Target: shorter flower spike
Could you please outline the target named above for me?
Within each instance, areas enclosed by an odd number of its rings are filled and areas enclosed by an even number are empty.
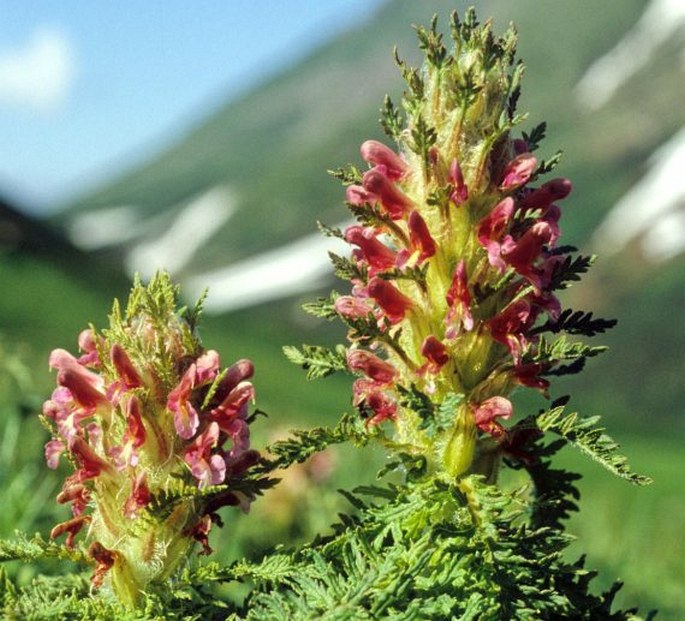
[[[255,396],[250,379],[255,371],[252,362],[243,358],[222,372],[219,353],[203,349],[192,328],[177,310],[177,290],[164,273],[157,275],[147,288],[136,282],[125,317],[115,305],[109,330],[99,333],[92,329],[81,332],[78,343],[85,354],[78,359],[60,348],[51,352],[49,363],[57,372],[58,386],[42,408],[47,422],[53,426],[53,437],[44,445],[47,465],[55,469],[63,452],[75,466],[75,472],[66,479],[56,501],[71,505],[72,517],[52,528],[53,539],[66,534],[69,547],[86,524],[90,555],[95,565],[94,587],[107,583],[125,605],[135,607],[143,591],[156,581],[166,581],[185,562],[200,534],[204,546],[217,510],[228,503],[248,508],[253,496],[242,480],[259,457],[250,447],[248,406]],[[222,485],[214,494],[212,486]]]

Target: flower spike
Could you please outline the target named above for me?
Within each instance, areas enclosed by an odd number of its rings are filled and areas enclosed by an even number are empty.
[[[239,499],[245,509],[252,498],[242,480],[258,455],[250,449],[248,406],[255,392],[249,379],[255,370],[250,360],[240,360],[222,372],[218,352],[203,349],[189,324],[177,313],[177,291],[165,274],[159,274],[147,288],[136,283],[125,318],[115,305],[110,328],[100,333],[89,328],[78,337],[84,355],[78,358],[59,348],[50,354],[49,365],[57,371],[58,387],[42,408],[47,421],[53,425],[54,437],[44,445],[48,467],[56,468],[61,454],[66,453],[77,470],[65,480],[56,501],[71,504],[72,517],[53,528],[51,538],[67,535],[66,546],[72,546],[85,524],[94,568],[93,586],[109,585],[124,604],[134,606],[148,585],[168,579],[185,561],[200,533],[205,544],[212,523],[218,519],[217,510],[225,504],[238,504],[230,488],[241,481]]]

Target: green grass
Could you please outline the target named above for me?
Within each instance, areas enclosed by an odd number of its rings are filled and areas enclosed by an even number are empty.
[[[599,570],[597,585],[607,589],[613,579],[619,578],[626,583],[617,599],[625,607],[639,605],[642,612],[655,608],[660,610],[659,619],[676,621],[685,617],[685,591],[682,586],[685,575],[685,497],[682,492],[682,444],[672,436],[652,436],[623,434],[618,428],[613,435],[621,439],[624,453],[628,455],[634,469],[653,478],[654,482],[647,488],[636,487],[615,478],[568,448],[562,454],[560,464],[585,476],[579,483],[581,494],[581,511],[570,520],[569,530],[579,537],[570,549],[576,556],[587,553],[587,567]]]

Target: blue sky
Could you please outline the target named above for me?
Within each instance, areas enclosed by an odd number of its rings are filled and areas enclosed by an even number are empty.
[[[89,186],[95,186],[118,170],[140,161],[197,121],[214,105],[246,89],[297,60],[339,32],[370,16],[383,0],[144,0],[119,0],[115,2],[88,2],[71,0],[49,3],[36,0],[0,0],[0,194],[17,200],[22,208],[44,213]]]

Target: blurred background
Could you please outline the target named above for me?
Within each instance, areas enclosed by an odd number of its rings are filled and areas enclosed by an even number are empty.
[[[161,266],[171,271],[190,301],[210,287],[202,338],[207,346],[219,350],[225,363],[244,356],[255,360],[258,406],[271,414],[256,430],[261,439],[277,437],[290,427],[333,423],[349,405],[349,379],[331,377],[311,386],[280,352],[283,344],[336,343],[344,331],[305,315],[299,305],[337,286],[326,258],[330,242],[316,234],[316,219],[335,226],[347,218],[341,187],[325,171],[358,159],[358,145],[367,138],[385,139],[376,121],[385,92],[398,102],[403,86],[392,59],[393,44],[410,62],[419,60],[411,23],[426,24],[436,12],[444,25],[451,10],[463,11],[468,4],[455,0],[278,0],[185,3],[178,1],[95,3],[0,2],[0,460],[0,536],[9,536],[15,528],[46,531],[65,511],[53,503],[57,482],[42,466],[43,434],[36,415],[54,380],[47,370],[47,353],[56,346],[75,350],[77,333],[90,323],[102,328],[114,296],[125,297],[134,271],[147,277]],[[570,526],[579,539],[573,553],[588,552],[588,566],[601,570],[598,589],[619,575],[627,583],[619,598],[624,605],[661,608],[662,619],[685,619],[685,499],[682,490],[685,382],[685,4],[678,0],[623,0],[619,3],[483,0],[475,3],[480,18],[493,17],[498,34],[513,20],[520,33],[519,56],[528,65],[519,109],[531,112],[523,131],[545,119],[549,125],[542,158],[562,148],[565,155],[556,173],[572,178],[575,190],[564,203],[564,241],[600,258],[589,276],[566,295],[566,304],[620,319],[617,328],[601,339],[612,350],[591,362],[583,374],[552,387],[555,396],[571,392],[571,406],[586,414],[600,414],[636,469],[656,479],[649,489],[633,489],[568,452],[565,463],[583,472],[581,510]],[[345,505],[334,489],[364,482],[381,456],[340,450],[290,476],[289,482],[255,505],[252,516],[214,536],[213,544],[225,558],[324,529]],[[260,522],[260,518],[273,523],[269,541]]]

